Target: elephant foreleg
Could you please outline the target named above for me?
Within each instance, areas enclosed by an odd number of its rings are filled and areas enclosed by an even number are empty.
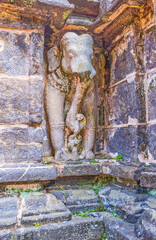
[[[96,105],[96,100],[95,93],[94,82],[89,90],[90,93],[88,94],[87,95],[83,103],[82,109],[82,113],[85,115],[86,119],[86,125],[83,134],[83,151],[81,155],[81,158],[86,158],[90,159],[94,157],[93,149],[94,147],[95,142],[96,126],[96,116],[97,112]]]
[[[48,116],[49,124],[50,128],[50,132],[52,144],[55,152],[55,159],[60,160],[61,153],[64,146],[64,109],[65,93],[61,92],[53,87],[49,82],[48,82],[46,86],[46,108]]]

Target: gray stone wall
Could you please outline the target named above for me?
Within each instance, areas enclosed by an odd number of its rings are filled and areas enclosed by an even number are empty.
[[[0,104],[0,163],[7,162],[34,162],[42,159],[43,151],[42,115],[43,97],[43,58],[44,40],[43,31],[34,29],[22,29],[18,28],[4,27],[1,24],[0,31]]]
[[[146,19],[146,24],[139,23],[141,27],[136,23],[128,27],[122,34],[117,36],[113,43],[113,47],[109,49],[111,67],[110,68],[110,81],[104,95],[105,121],[104,127],[101,127],[101,132],[104,138],[103,150],[109,152],[113,155],[122,154],[125,160],[134,161],[146,161],[155,162],[156,158],[156,100],[156,61],[155,28],[155,22],[154,17]],[[97,148],[98,152],[101,148]]]

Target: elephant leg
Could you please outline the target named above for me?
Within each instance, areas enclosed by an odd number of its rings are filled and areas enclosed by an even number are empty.
[[[55,154],[55,159],[60,160],[63,147],[64,147],[64,109],[65,93],[61,92],[50,85],[49,81],[46,86],[46,108],[48,116],[48,120],[49,122],[51,139],[53,148],[54,148]]]
[[[95,154],[94,156],[93,150],[95,142],[96,126],[96,116],[97,112],[96,105],[96,100],[94,84],[91,87],[92,90],[89,89],[89,93],[84,100],[82,108],[82,111],[86,118],[86,124],[83,135],[83,151],[81,155],[81,158],[85,158],[90,159],[94,158]]]

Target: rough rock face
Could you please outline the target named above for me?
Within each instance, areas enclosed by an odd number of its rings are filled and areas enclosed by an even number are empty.
[[[156,222],[156,212],[153,210],[148,210],[144,212],[139,219],[135,225],[135,232],[138,238],[139,237],[141,239],[148,239],[155,240],[156,238],[156,228],[155,230]]]

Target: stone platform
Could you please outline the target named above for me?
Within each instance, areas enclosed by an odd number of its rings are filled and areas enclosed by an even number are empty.
[[[82,160],[62,162],[54,162],[50,164],[6,164],[8,165],[2,164],[0,166],[0,183],[6,184],[11,183],[22,183],[36,181],[36,182],[40,181],[44,182],[45,181],[64,182],[71,179],[76,178],[80,178],[82,179],[86,177],[92,179],[95,177],[104,178],[106,179],[110,177],[114,180],[114,179],[119,182],[123,182],[130,181],[143,188],[149,188],[156,189],[156,164],[152,164],[148,166],[144,164],[134,163],[127,163],[123,161],[96,159],[92,161],[86,160]]]
[[[46,240],[50,239],[57,240],[102,240],[106,239],[113,240],[142,240],[146,239],[155,240],[156,234],[154,226],[156,220],[155,216],[156,210],[156,186],[155,181],[156,167],[154,164],[150,166],[134,163],[127,163],[113,159],[102,159],[98,158],[93,160],[84,160],[61,162],[53,162],[46,164],[39,163],[31,165],[27,164],[11,165],[0,165],[0,240]]]
[[[105,239],[116,240],[145,240],[143,239],[155,240],[156,234],[155,227],[156,219],[155,215],[156,211],[156,197],[151,193],[146,194],[144,193],[140,194],[136,190],[114,185],[106,185],[102,187],[90,187],[87,189],[82,189],[83,186],[71,186],[70,190],[66,190],[67,186],[57,190],[50,188],[45,191],[45,189],[38,191],[26,191],[22,190],[17,193],[19,194],[14,196],[13,189],[11,193],[8,192],[0,198],[0,214],[1,218],[0,223],[0,240],[20,240],[24,239],[31,240],[45,240],[49,239],[58,240],[101,240]]]

